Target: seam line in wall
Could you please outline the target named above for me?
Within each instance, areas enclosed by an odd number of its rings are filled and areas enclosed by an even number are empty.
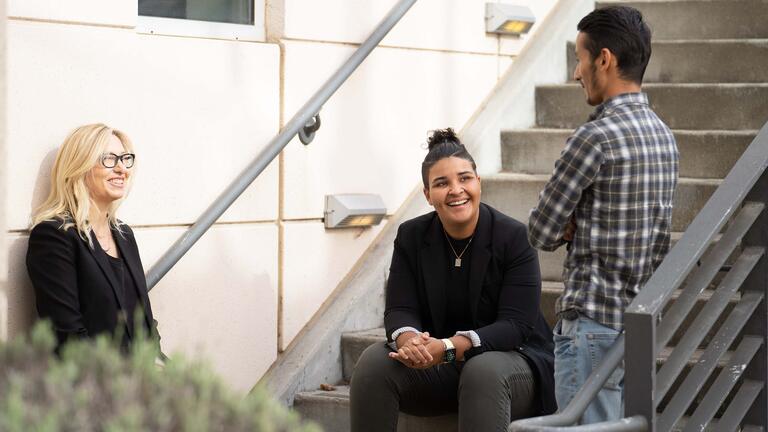
[[[227,221],[214,223],[213,227],[220,226],[245,225],[273,225],[277,223],[284,224],[287,222],[323,222],[323,217],[317,217],[315,218],[287,218],[267,220],[251,221]],[[133,229],[148,229],[171,228],[188,228],[193,225],[190,223],[173,223],[169,224],[128,224]],[[23,229],[9,229],[5,232],[8,234],[28,234],[30,230],[25,228]],[[391,218],[392,214],[387,214],[383,220],[385,221]]]
[[[38,18],[18,16],[8,16],[7,19],[15,21],[24,21],[40,23],[71,25],[93,27],[107,28],[124,29],[132,30],[136,27],[128,25],[112,24],[86,22],[78,21],[62,20]]]
[[[128,224],[133,229],[148,229],[171,228],[188,228],[193,225],[190,223],[180,223],[176,224],[170,223],[172,224]],[[213,226],[250,225],[266,225],[273,224],[277,221],[273,219],[271,220],[247,221],[234,221],[216,222]],[[7,234],[28,234],[30,230],[26,228],[24,229],[11,229],[7,230]]]
[[[478,55],[494,57],[500,56],[505,57],[516,57],[516,54],[501,53],[500,48],[495,52],[466,51],[460,50],[454,50],[430,48],[395,46],[396,45],[379,44],[376,48],[384,48],[411,51],[428,52],[455,54],[461,54]],[[362,44],[354,42],[335,41],[327,40],[317,40],[297,38],[283,38],[282,41],[312,43],[328,45],[335,45],[353,47],[358,47]]]
[[[111,29],[128,30],[134,31],[137,27],[126,25],[97,23],[62,20],[57,20],[36,18],[28,17],[14,16],[7,19],[20,22],[28,22],[65,25]],[[160,33],[153,33],[135,32],[136,34],[144,36],[202,40],[206,40],[230,42],[256,44],[272,44],[274,43],[260,40],[248,40],[220,37],[185,35],[158,32]]]
[[[277,341],[276,352],[279,354],[282,350],[283,345],[284,297],[285,226],[284,227],[285,204],[285,146],[278,156],[278,217],[277,221],[278,233],[278,238],[277,287],[277,313],[276,331]],[[282,41],[277,40],[277,44],[279,48],[279,73],[278,77],[279,105],[279,111],[278,130],[283,130],[285,121],[285,47]]]

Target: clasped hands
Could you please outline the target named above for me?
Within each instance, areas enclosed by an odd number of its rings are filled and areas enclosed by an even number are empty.
[[[445,351],[445,345],[441,340],[431,337],[428,332],[424,332],[411,337],[404,342],[396,352],[389,353],[389,357],[399,361],[406,366],[415,369],[426,369],[436,365],[442,363]]]

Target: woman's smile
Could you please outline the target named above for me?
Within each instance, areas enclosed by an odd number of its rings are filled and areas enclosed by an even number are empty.
[[[427,200],[433,206],[446,230],[453,236],[466,232],[472,233],[477,222],[481,192],[480,179],[477,175],[470,161],[457,157],[447,157],[436,162],[430,169],[428,186],[424,191]]]

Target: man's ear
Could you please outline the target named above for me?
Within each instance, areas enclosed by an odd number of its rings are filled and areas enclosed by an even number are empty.
[[[432,204],[430,197],[429,190],[427,187],[424,187],[423,190],[424,195],[427,201],[431,206]]]
[[[612,52],[608,48],[603,48],[600,52],[597,67],[604,71],[611,67],[616,67],[615,63],[616,59]]]

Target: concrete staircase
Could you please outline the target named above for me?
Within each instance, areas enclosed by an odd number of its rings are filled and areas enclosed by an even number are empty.
[[[653,56],[646,73],[644,87],[655,110],[674,131],[680,151],[680,177],[673,219],[673,241],[679,237],[768,118],[768,2],[751,0],[635,1],[598,2],[598,6],[619,3],[634,6],[643,12],[653,31]],[[521,221],[525,221],[569,134],[586,120],[592,109],[585,103],[582,89],[575,83],[541,86],[536,89],[536,128],[501,131],[503,172],[483,178],[483,201]],[[383,328],[344,334],[342,340],[343,374],[345,381],[329,391],[323,390],[302,393],[296,396],[293,407],[301,414],[319,423],[328,431],[349,431],[347,382],[362,351],[370,344],[384,340]],[[561,275],[564,250],[540,254],[543,280],[541,308],[551,325],[555,323],[554,304],[562,289]],[[456,431],[455,416],[425,419],[401,415],[398,431]],[[569,56],[569,78],[573,68],[573,46],[567,46],[563,55]],[[705,292],[689,318],[693,319],[710,294]],[[661,365],[667,357],[662,354],[658,360]]]

